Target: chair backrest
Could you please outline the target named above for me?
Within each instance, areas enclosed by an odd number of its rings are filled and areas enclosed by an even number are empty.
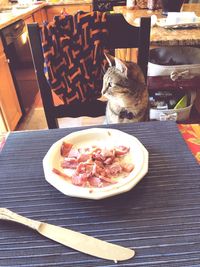
[[[125,6],[126,4],[126,0],[109,0],[111,1],[105,0],[93,0],[92,3],[93,11],[99,11],[103,12],[108,11],[112,11],[114,6]]]
[[[28,24],[28,30],[32,55],[37,79],[38,84],[40,91],[46,117],[48,128],[59,128],[58,122],[58,118],[69,117],[73,118],[83,116],[96,117],[100,116],[105,115],[106,103],[107,102],[98,100],[90,102],[87,101],[80,104],[75,104],[54,106],[52,92],[45,76],[44,71],[44,59],[42,47],[41,36],[41,31],[40,26],[36,23]],[[145,78],[147,77],[147,71],[149,51],[150,27],[150,18],[141,18],[141,23],[140,27],[135,27],[128,24],[122,14],[107,14],[107,27],[109,35],[107,39],[106,48],[110,49],[121,48],[138,48],[138,64],[141,68],[144,74]]]

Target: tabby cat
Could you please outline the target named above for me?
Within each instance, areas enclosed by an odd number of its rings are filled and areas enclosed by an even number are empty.
[[[110,55],[106,54],[107,59],[109,64],[109,67],[104,75],[103,82],[102,94],[106,97],[108,101],[106,111],[106,123],[121,123],[136,122],[147,121],[149,118],[149,97],[148,92],[143,73],[137,64],[132,62],[126,62],[119,59]]]

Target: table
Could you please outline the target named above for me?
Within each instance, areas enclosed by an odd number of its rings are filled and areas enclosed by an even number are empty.
[[[110,125],[110,127],[121,130],[137,137],[145,146],[149,152],[149,169],[148,173],[137,186],[127,193],[99,201],[75,198],[63,195],[45,181],[42,166],[42,160],[49,148],[55,141],[72,132],[83,128],[62,129],[18,132],[14,132],[9,135],[0,156],[0,206],[5,207],[30,218],[69,228],[104,240],[135,249],[137,255],[133,259],[117,264],[83,254],[44,238],[35,232],[23,226],[8,222],[0,221],[0,266],[19,267],[41,267],[60,266],[64,267],[73,266],[79,267],[98,266],[168,266],[172,267],[198,265],[200,261],[200,237],[199,233],[200,223],[200,196],[199,192],[200,184],[200,170],[199,165],[187,147],[179,131],[175,122],[147,122],[145,123],[123,124]]]

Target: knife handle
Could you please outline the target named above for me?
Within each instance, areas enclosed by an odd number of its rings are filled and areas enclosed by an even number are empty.
[[[16,222],[22,224],[31,228],[35,230],[38,230],[41,223],[41,222],[27,218],[18,214],[13,212],[10,210],[6,208],[0,208],[0,219]]]

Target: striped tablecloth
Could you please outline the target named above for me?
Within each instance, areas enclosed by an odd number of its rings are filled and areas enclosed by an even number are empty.
[[[112,128],[116,128],[135,136],[142,142],[149,152],[149,169],[147,174],[138,185],[128,192],[114,197],[98,201],[68,197],[59,192],[45,181],[42,165],[42,160],[49,148],[55,141],[80,128],[48,130],[44,131],[14,132],[9,135],[0,156],[0,206],[5,207],[30,218],[69,228],[117,244],[132,248],[136,251],[136,256],[132,259],[118,264],[86,255],[54,242],[45,238],[28,228],[11,222],[0,221],[0,267],[47,267],[56,266],[69,267],[73,266],[80,267],[99,266],[103,267],[116,266],[128,266],[169,267],[200,266],[200,236],[199,232],[200,226],[200,170],[199,165],[189,150],[174,122],[148,122],[148,123],[112,125]]]
[[[191,151],[199,164],[200,164],[200,124],[177,124],[178,127],[184,139],[188,146],[188,147]],[[0,153],[6,141],[6,137],[9,135],[3,135],[3,133],[0,137]]]

